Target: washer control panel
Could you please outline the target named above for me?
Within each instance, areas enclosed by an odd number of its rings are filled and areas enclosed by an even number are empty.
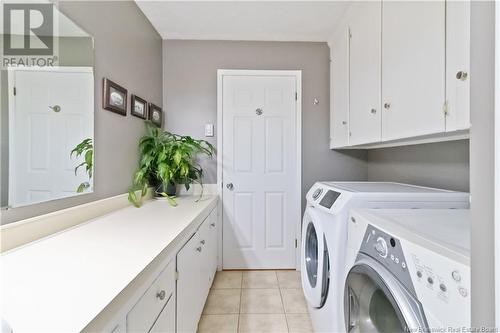
[[[443,302],[449,303],[452,298],[459,296],[462,298],[468,298],[470,293],[469,290],[469,286],[462,276],[469,273],[462,268],[459,268],[455,265],[444,262],[438,262],[430,256],[411,254],[415,272],[416,281],[424,286],[428,292],[430,292]]]
[[[360,248],[360,252],[370,256],[376,260],[389,270],[410,292],[415,293],[410,275],[408,271],[407,264],[401,246],[400,241],[396,238],[371,225],[368,225],[365,233],[363,242]]]
[[[328,190],[322,198],[319,204],[320,205],[328,209],[330,209],[341,194],[341,193],[332,190]]]

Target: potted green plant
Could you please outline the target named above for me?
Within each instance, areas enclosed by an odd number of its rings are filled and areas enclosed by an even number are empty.
[[[162,131],[161,129],[147,122],[147,134],[142,137],[139,142],[139,166],[134,176],[133,184],[129,190],[129,201],[137,207],[141,205],[142,198],[146,193],[149,186],[153,186],[156,195],[166,197],[171,205],[176,205],[175,197],[177,184],[183,184],[188,191],[192,183],[199,183],[203,187],[202,179],[203,171],[196,159],[201,153],[211,158],[214,152],[214,148],[211,144],[204,140],[196,140],[188,136],[183,136]],[[139,199],[134,191],[141,190],[141,195]]]

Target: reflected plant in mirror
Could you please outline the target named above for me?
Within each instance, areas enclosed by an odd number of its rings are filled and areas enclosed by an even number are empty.
[[[196,159],[201,155],[205,155],[212,159],[214,152],[214,148],[211,144],[204,140],[198,140],[194,139],[189,136],[183,136],[163,131],[148,121],[146,122],[147,134],[140,139],[139,144],[139,167],[134,176],[133,184],[129,190],[129,201],[137,207],[140,207],[142,198],[146,195],[148,186],[152,186],[155,190],[157,196],[165,197],[171,205],[176,206],[176,186],[181,183],[188,191],[193,183],[197,183],[201,185],[202,189],[200,199],[203,194],[203,185],[202,181],[203,171]],[[141,196],[139,199],[134,191],[141,190]]]
[[[94,138],[94,42],[92,37],[53,5],[54,19],[58,24],[54,27],[52,36],[44,36],[54,41],[54,54],[58,62],[35,66],[27,63],[0,67],[1,141],[1,207],[14,208],[93,192]],[[16,29],[19,34],[10,33],[11,40],[24,40],[31,37],[22,35],[23,30]]]
[[[77,165],[74,170],[75,176],[77,176],[78,170],[81,167],[85,167],[85,171],[88,176],[88,181],[82,182],[76,190],[77,193],[81,193],[90,188],[90,182],[92,178],[93,168],[93,148],[92,139],[89,138],[85,139],[72,150],[70,154],[72,158],[74,153],[77,158],[83,155],[84,161]]]

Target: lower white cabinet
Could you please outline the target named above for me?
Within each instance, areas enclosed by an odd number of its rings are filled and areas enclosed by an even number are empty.
[[[118,318],[114,318],[103,332],[120,333],[195,333],[210,289],[214,279],[218,263],[217,255],[218,251],[217,242],[218,238],[217,227],[217,208],[214,208],[199,226],[187,242],[176,249],[175,257],[170,259],[163,269],[159,268],[156,272],[161,271],[156,277],[150,277],[144,285],[144,291],[139,292],[138,300],[131,306],[130,310],[122,309],[122,314]]]
[[[166,267],[129,312],[126,317],[127,333],[144,332],[149,332],[159,328],[172,327],[172,330],[164,330],[161,332],[175,332],[175,262],[173,259]]]
[[[196,332],[198,323],[217,268],[217,212],[215,208],[202,224],[198,230],[177,254],[177,269],[178,273],[177,288],[177,333],[192,333]]]

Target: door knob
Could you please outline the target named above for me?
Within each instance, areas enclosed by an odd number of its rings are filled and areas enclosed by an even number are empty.
[[[235,188],[234,187],[233,183],[228,183],[226,186],[227,189],[231,191]]]
[[[389,110],[391,106],[391,104],[389,103],[385,103],[384,106],[385,109]]]
[[[456,75],[456,77],[458,80],[465,81],[467,79],[468,75],[468,73],[464,71],[458,71]]]
[[[50,109],[57,113],[61,111],[61,107],[59,105],[55,105],[53,106],[49,106]]]
[[[161,300],[164,300],[166,295],[166,292],[163,290],[162,290],[156,294],[156,297]]]

